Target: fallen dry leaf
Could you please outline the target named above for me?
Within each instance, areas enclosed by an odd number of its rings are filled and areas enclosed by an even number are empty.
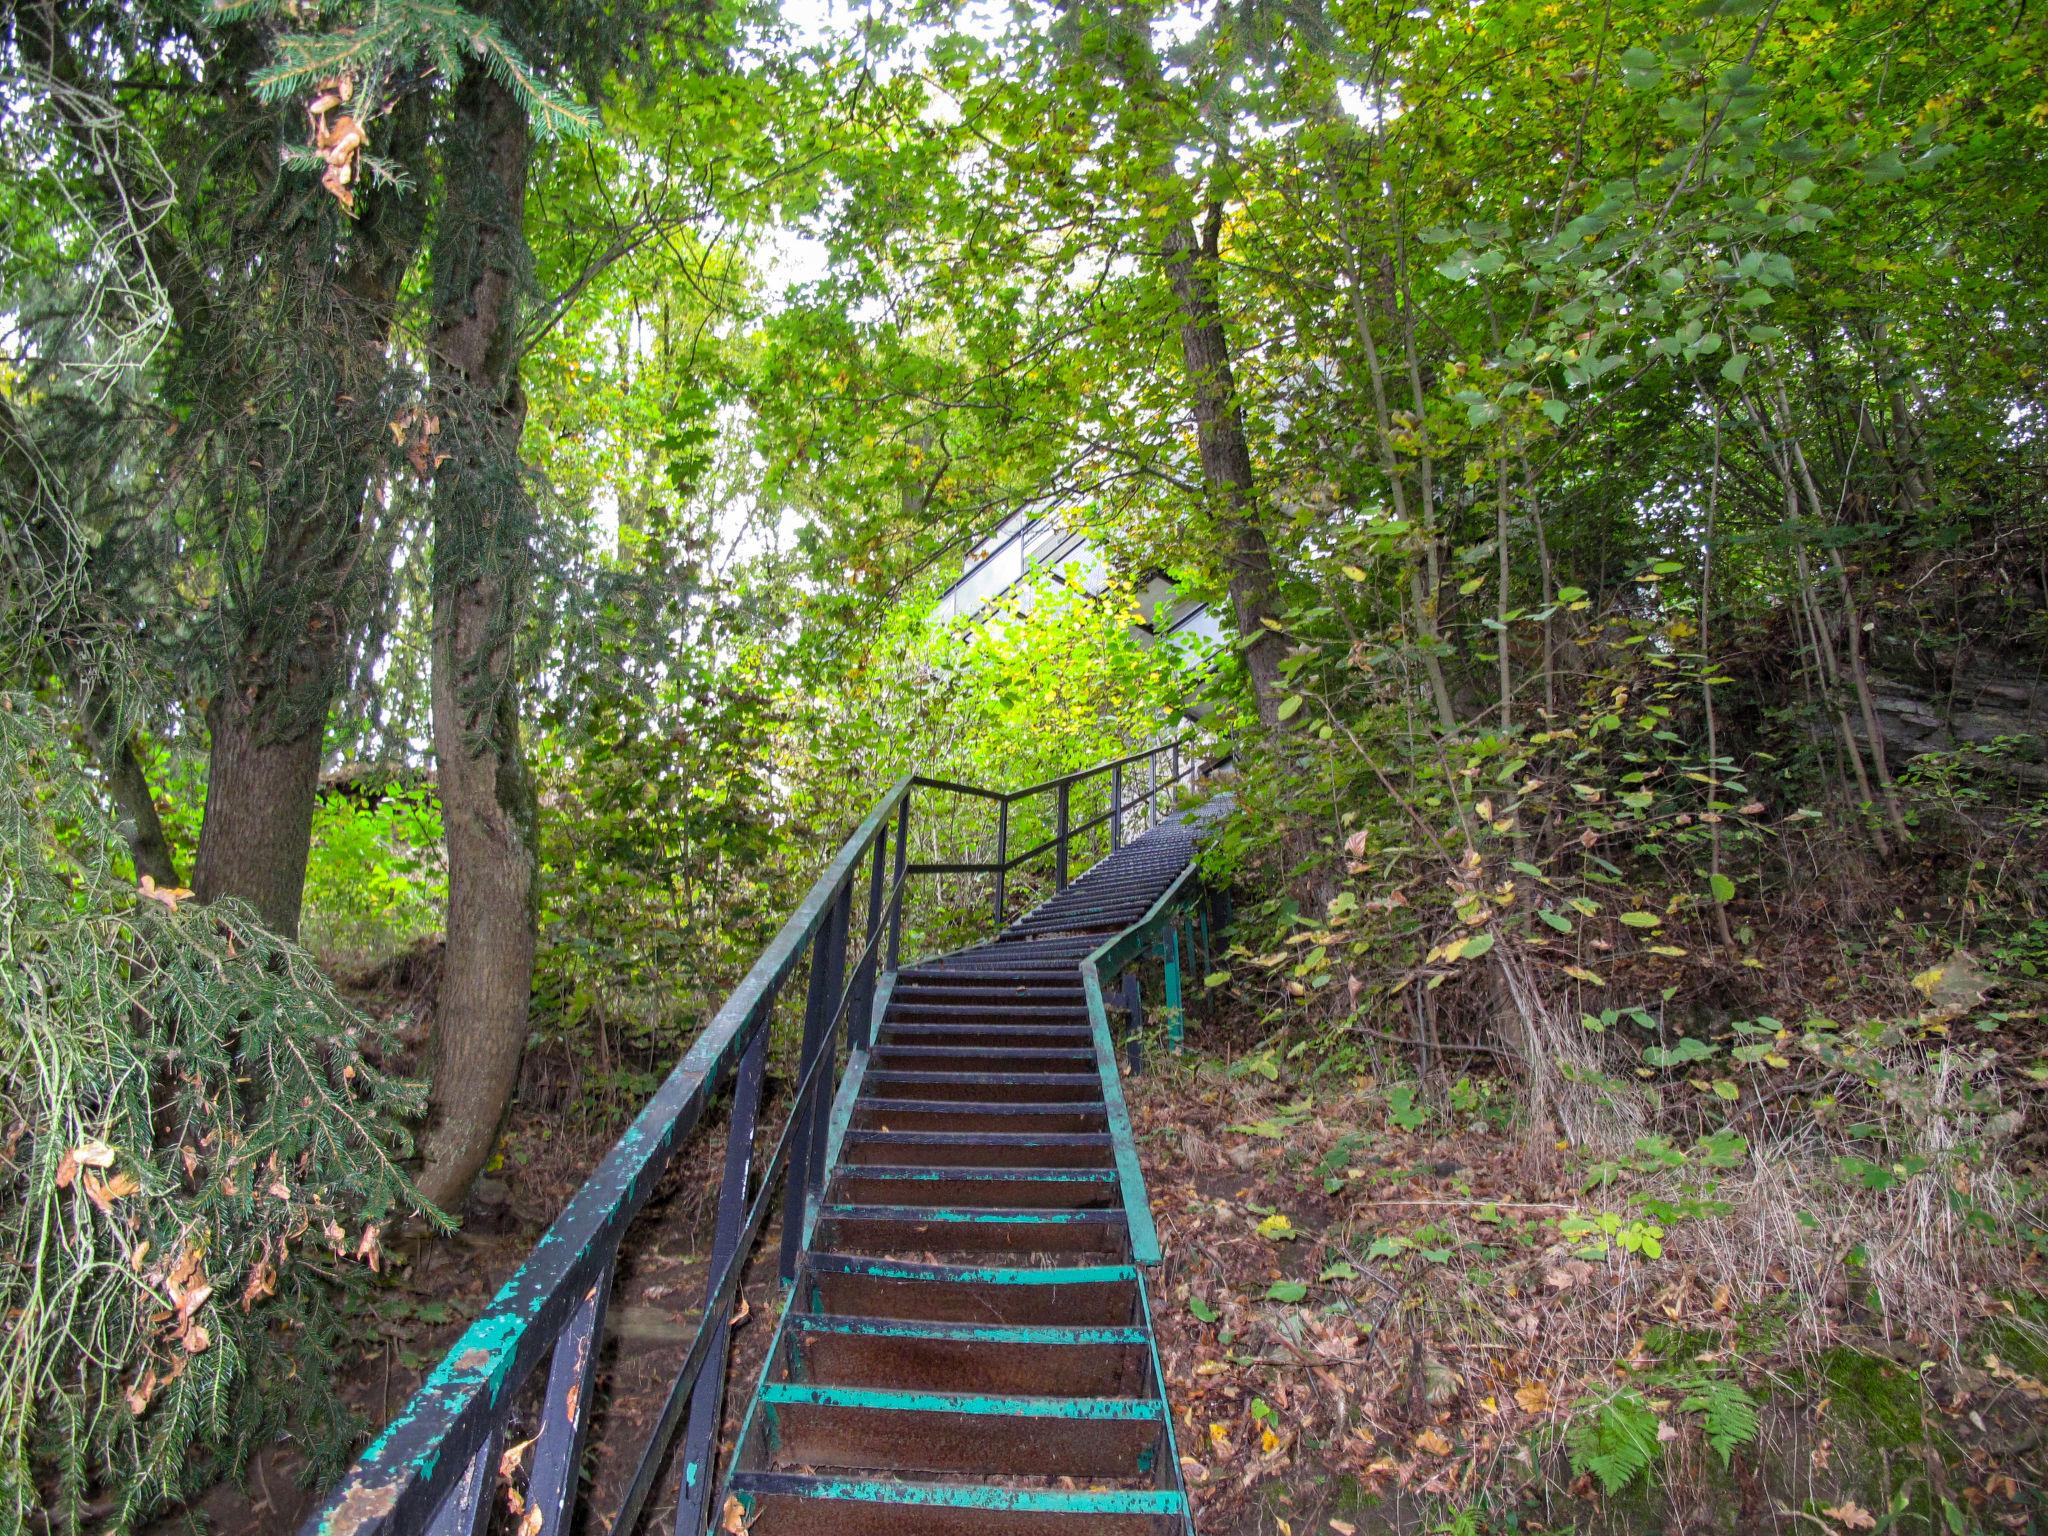
[[[1419,1450],[1432,1455],[1442,1456],[1450,1454],[1453,1448],[1451,1442],[1433,1428],[1426,1428],[1416,1436],[1414,1443]]]
[[[1877,1521],[1870,1513],[1851,1498],[1836,1506],[1823,1508],[1822,1514],[1849,1530],[1873,1530]]]
[[[1518,1407],[1528,1414],[1543,1413],[1549,1406],[1549,1393],[1546,1385],[1539,1382],[1530,1382],[1524,1384],[1515,1391],[1514,1399]]]

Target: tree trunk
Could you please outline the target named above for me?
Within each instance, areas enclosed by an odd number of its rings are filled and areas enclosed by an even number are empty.
[[[530,143],[525,116],[510,92],[479,69],[457,86],[446,154],[445,195],[433,257],[433,315],[428,351],[441,461],[434,485],[432,708],[449,873],[449,908],[432,1065],[432,1095],[420,1188],[433,1203],[453,1210],[489,1157],[510,1102],[526,1037],[537,926],[537,804],[520,745],[515,644],[530,582],[532,507],[521,477],[519,445],[526,409],[518,372],[519,299],[530,267],[522,217]]]
[[[1214,210],[1207,240],[1199,239],[1191,225],[1174,222],[1162,246],[1166,273],[1179,305],[1181,349],[1196,418],[1201,468],[1226,540],[1223,556],[1228,573],[1228,588],[1239,632],[1249,642],[1242,651],[1262,723],[1275,727],[1284,690],[1279,673],[1282,639],[1265,621],[1274,616],[1274,573],[1270,547],[1260,520],[1255,480],[1241,408],[1238,403],[1229,340],[1215,291],[1217,214]]]
[[[268,927],[290,938],[298,933],[327,719],[341,682],[348,637],[359,615],[358,563],[364,551],[366,502],[388,443],[388,355],[400,286],[417,253],[424,213],[412,190],[378,188],[346,235],[345,255],[335,260],[332,236],[317,215],[301,215],[303,226],[287,249],[311,295],[299,311],[301,342],[324,366],[308,370],[324,398],[305,403],[318,424],[309,442],[297,422],[278,423],[256,439],[264,528],[254,576],[234,600],[235,648],[223,662],[221,689],[206,708],[210,739],[207,801],[192,878],[200,901],[232,897],[248,900]],[[400,164],[413,164],[424,145],[424,114],[414,107],[394,114],[390,144]]]
[[[161,889],[177,889],[181,884],[174,854],[157,809],[147,776],[135,751],[133,737],[114,722],[111,702],[102,691],[86,702],[83,710],[85,735],[107,781],[108,792],[123,819],[123,834],[129,845],[137,878],[147,877]]]

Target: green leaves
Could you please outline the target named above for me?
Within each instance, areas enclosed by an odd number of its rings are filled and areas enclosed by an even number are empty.
[[[1710,876],[1709,883],[1711,893],[1715,902],[1724,904],[1733,900],[1737,892],[1736,883],[1725,874],[1715,873]]]

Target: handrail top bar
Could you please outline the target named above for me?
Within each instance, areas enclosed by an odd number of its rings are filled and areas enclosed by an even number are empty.
[[[1189,731],[1145,749],[1118,758],[1106,760],[1088,768],[1040,782],[1021,789],[1010,791],[1002,798],[1014,801],[1066,785],[1075,784],[1183,745],[1193,739],[1195,732]]]

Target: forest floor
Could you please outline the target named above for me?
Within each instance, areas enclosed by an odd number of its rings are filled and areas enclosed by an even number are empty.
[[[1506,1096],[1482,1082],[1390,1117],[1387,1096],[1365,1078],[1308,1091],[1193,1054],[1153,1060],[1128,1086],[1166,1259],[1151,1288],[1182,1464],[1204,1536],[1602,1531],[1741,1536],[1751,1532],[2040,1531],[2048,1450],[2048,1304],[2038,1263],[2013,1287],[1963,1296],[1954,1341],[1893,1330],[1852,1295],[1811,1295],[1797,1263],[1714,1222],[1671,1218],[1657,1248],[1590,1258],[1566,1224],[1623,1203],[1607,1197],[1617,1167],[1511,1129]],[[500,1163],[480,1183],[457,1235],[402,1238],[353,1324],[360,1335],[335,1386],[373,1428],[386,1422],[529,1250],[611,1141],[554,1083],[560,1063],[532,1064]],[[632,1233],[608,1319],[585,1508],[611,1509],[698,1321],[721,1135],[697,1135]],[[302,1453],[287,1443],[262,1452],[244,1486],[222,1486],[188,1512],[221,1536],[294,1530],[313,1506]],[[1613,1489],[1573,1462],[1572,1443],[1619,1393],[1656,1415],[1636,1424],[1646,1465]],[[771,1230],[745,1281],[747,1326],[736,1331],[725,1431],[733,1433],[778,1307]],[[354,999],[387,1017],[430,1010],[432,975],[399,967]],[[1716,1383],[1740,1385],[1757,1423],[1719,1452],[1720,1424],[1701,1406]]]
[[[1855,1297],[1806,1295],[1793,1265],[1766,1243],[1729,1241],[1726,1221],[1672,1219],[1656,1249],[1585,1258],[1584,1239],[1560,1233],[1582,1213],[1615,1204],[1589,1191],[1603,1170],[1554,1142],[1531,1143],[1476,1089],[1460,1115],[1449,1104],[1413,1105],[1405,1129],[1367,1081],[1311,1094],[1191,1055],[1133,1081],[1131,1097],[1166,1264],[1153,1282],[1163,1363],[1185,1472],[1204,1536],[1496,1531],[2039,1531],[2047,1428],[2041,1273],[2017,1293],[1963,1296],[1955,1349],[1921,1335],[1892,1336]],[[1615,1415],[1604,1450],[1635,1434],[1645,1464],[1611,1490],[1571,1453],[1619,1393],[1655,1417]],[[1756,1422],[1714,1384],[1741,1386]]]

